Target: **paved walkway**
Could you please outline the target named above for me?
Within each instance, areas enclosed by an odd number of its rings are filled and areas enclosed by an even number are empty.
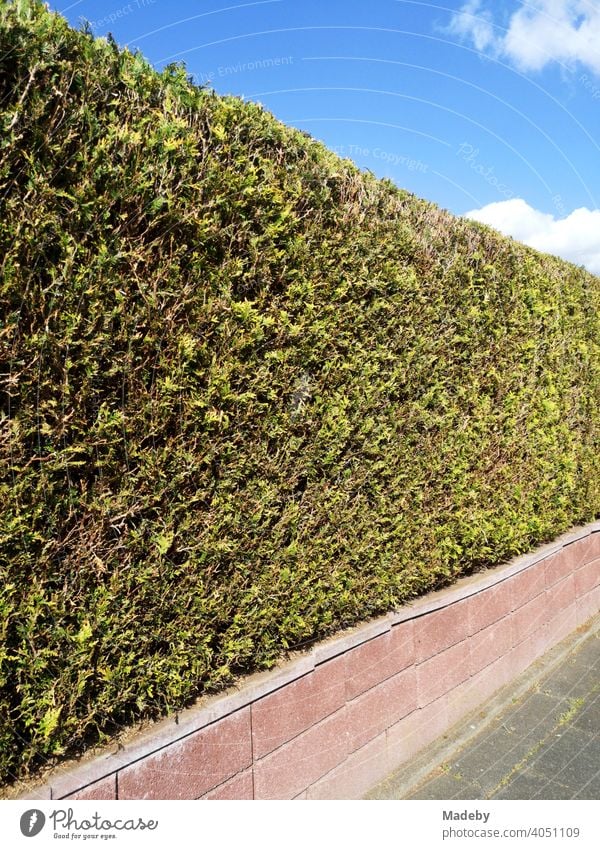
[[[514,696],[505,694],[482,710],[487,715],[485,727],[480,731],[472,719],[456,727],[444,740],[435,744],[412,764],[405,766],[368,794],[370,799],[526,799],[585,799],[600,800],[600,629],[600,617],[596,617],[590,633],[573,635],[531,667],[515,685]]]

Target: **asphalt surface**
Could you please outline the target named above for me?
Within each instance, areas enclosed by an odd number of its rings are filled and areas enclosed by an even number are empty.
[[[600,617],[596,617],[584,632],[578,631],[538,661],[506,691],[493,700],[430,747],[412,763],[406,765],[375,788],[366,797],[372,799],[404,799],[463,800],[506,799],[530,800],[577,799],[600,800]],[[479,719],[485,717],[483,729]]]

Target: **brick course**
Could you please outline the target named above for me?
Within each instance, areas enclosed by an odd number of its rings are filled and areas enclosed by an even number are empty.
[[[342,709],[306,731],[264,758],[257,761],[254,766],[254,779],[255,799],[291,799],[341,763],[348,753],[348,740],[346,712]]]
[[[514,611],[545,591],[546,587],[546,562],[542,560],[543,561],[533,564],[510,579],[510,585],[512,593],[512,605]]]
[[[427,614],[420,619],[415,621],[415,644],[417,661],[421,662],[446,649],[461,642],[469,635],[469,605],[468,600],[464,600]]]
[[[252,770],[248,770],[230,779],[199,798],[202,800],[251,800],[254,798],[253,775]]]
[[[197,732],[172,745],[129,766],[118,773],[119,799],[187,799],[199,797],[252,764],[250,726],[250,708],[247,707],[205,729]]]
[[[309,787],[307,793],[307,799],[333,800],[354,799],[361,798],[372,786],[386,777],[391,769],[388,758],[387,738],[385,732],[364,746],[350,755],[337,767]]]
[[[347,659],[345,654],[323,664],[310,673],[252,704],[252,734],[254,758],[260,758],[267,754],[343,706],[345,701]]]
[[[417,674],[418,703],[421,708],[448,692],[470,676],[470,643],[466,640],[440,653],[418,665],[416,670]]]
[[[396,674],[414,663],[415,652],[414,641],[414,623],[410,621],[396,626],[386,633],[370,640],[348,653],[346,676],[346,699],[350,701],[359,695]]]
[[[469,634],[472,635],[492,624],[503,619],[511,613],[513,606],[513,592],[510,579],[501,582],[467,599],[469,628]]]
[[[496,622],[475,634],[470,641],[470,675],[475,675],[499,658],[510,652],[514,643],[513,632],[513,621],[510,616],[505,619]]]
[[[403,671],[348,703],[346,720],[349,739],[348,743],[350,752],[354,751],[417,708],[417,678],[414,667]]]
[[[567,546],[547,559],[545,569],[545,579],[547,588],[552,586],[566,577],[576,570],[579,565],[579,559],[577,555],[577,545],[573,546]]]
[[[514,629],[514,636],[515,644],[522,642],[535,633],[539,633],[549,619],[548,615],[547,598],[545,592],[540,595],[535,596],[532,600],[518,608],[513,614],[512,618]]]
[[[576,594],[577,598],[582,598],[595,587],[600,585],[600,559],[596,559],[579,568],[574,574]]]

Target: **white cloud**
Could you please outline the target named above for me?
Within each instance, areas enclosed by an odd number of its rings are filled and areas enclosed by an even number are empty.
[[[522,199],[516,198],[510,200],[492,203],[480,209],[467,212],[465,217],[480,221],[541,251],[557,255],[578,265],[583,265],[593,273],[600,275],[600,210],[592,210],[585,208],[576,209],[565,218],[556,218],[551,214],[544,213],[533,208]]]
[[[523,71],[540,71],[548,64],[554,62],[569,66],[579,63],[600,76],[600,4],[586,0],[532,0],[520,3],[520,7],[511,15],[506,28],[494,25],[494,18],[480,0],[468,0],[452,18],[449,30],[466,40],[470,40],[478,50],[486,50],[496,55],[506,57]]]
[[[451,32],[464,38],[471,38],[477,50],[481,51],[492,44],[495,40],[492,13],[481,9],[481,0],[469,0],[453,17],[449,28]]]

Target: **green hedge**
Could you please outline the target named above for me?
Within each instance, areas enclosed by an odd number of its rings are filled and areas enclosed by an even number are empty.
[[[305,134],[283,126],[260,107],[192,86],[179,65],[156,73],[142,57],[80,31],[32,0],[3,4],[0,14],[0,579],[0,777],[6,783],[115,732],[120,726],[178,709],[198,695],[227,685],[241,672],[270,666],[288,650],[394,606],[483,566],[494,565],[600,513],[599,280],[581,269],[539,253],[434,207],[340,159]]]

